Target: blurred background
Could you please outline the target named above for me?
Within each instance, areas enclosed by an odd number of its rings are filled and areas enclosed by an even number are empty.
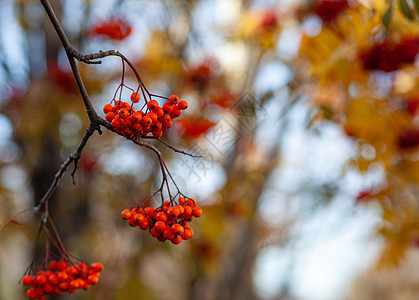
[[[419,291],[419,207],[418,194],[419,172],[419,63],[416,57],[419,50],[419,30],[414,1],[342,0],[291,1],[185,0],[181,1],[105,0],[50,0],[73,46],[85,54],[112,49],[118,50],[134,63],[150,93],[168,96],[174,93],[189,102],[189,108],[163,137],[167,143],[204,158],[196,159],[174,152],[156,141],[177,184],[185,194],[196,199],[203,209],[203,216],[192,221],[195,237],[178,245],[159,242],[144,231],[131,227],[119,217],[121,210],[139,205],[158,188],[162,179],[155,154],[105,130],[101,136],[95,133],[82,155],[73,185],[69,170],[50,202],[51,214],[68,252],[88,262],[101,261],[105,267],[98,286],[54,299],[305,299],[309,300],[378,299],[417,299]],[[61,164],[75,149],[88,125],[88,119],[64,51],[40,3],[29,0],[1,0],[0,10],[0,224],[22,209],[36,205],[45,193]],[[18,223],[9,225],[0,235],[0,299],[25,299],[25,289],[18,283],[29,264],[39,221],[30,211],[17,218]],[[88,92],[99,115],[103,117],[102,106],[110,102],[121,80],[122,66],[120,59],[108,56],[100,65],[79,65]],[[137,87],[132,73],[126,68],[126,85]]]

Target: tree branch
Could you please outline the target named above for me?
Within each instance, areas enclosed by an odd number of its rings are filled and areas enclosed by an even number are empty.
[[[97,114],[92,105],[86,89],[75,61],[74,54],[77,51],[73,49],[59,21],[49,1],[47,0],[39,0],[43,6],[52,24],[60,39],[68,58],[75,79],[86,109],[86,111],[91,122],[97,115]]]

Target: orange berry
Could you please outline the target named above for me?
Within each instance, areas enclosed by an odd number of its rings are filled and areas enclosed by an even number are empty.
[[[139,225],[140,228],[144,230],[148,229],[150,224],[149,225],[149,221],[145,218]]]
[[[130,126],[132,122],[131,122],[130,118],[126,117],[128,118],[121,119],[121,126],[126,127]]]
[[[56,274],[52,274],[48,276],[48,281],[51,285],[55,285],[58,284],[59,280],[58,281],[58,276]]]
[[[167,220],[167,214],[165,212],[161,211],[157,213],[155,217],[156,220],[159,221],[166,222]]]
[[[27,275],[23,277],[22,280],[22,284],[26,286],[27,286],[31,285],[32,281],[32,277],[29,275]]]
[[[178,103],[179,101],[179,97],[176,95],[174,94],[170,96],[169,99],[170,104],[174,105]]]
[[[178,207],[173,207],[169,210],[169,214],[175,217],[176,218],[179,216],[180,212]]]
[[[130,116],[131,121],[135,123],[135,122],[139,122],[137,123],[141,122],[143,116],[142,116],[141,112],[138,111],[136,112]]]
[[[99,262],[94,262],[90,264],[90,268],[95,272],[101,272],[104,268],[103,264]]]
[[[162,234],[161,233],[161,232],[157,230],[156,231],[156,227],[152,227],[154,228],[151,228],[149,232],[150,232],[150,233],[153,237],[157,237]]]
[[[155,208],[151,207],[146,207],[144,210],[145,214],[151,217],[155,217],[156,213]]]
[[[108,112],[105,117],[106,120],[111,123],[114,119],[116,115],[114,112]]]
[[[172,120],[171,120],[168,122],[163,124],[163,129],[167,129],[171,127],[172,125]]]
[[[143,126],[143,128],[144,136],[148,134],[148,133],[152,131],[152,130],[151,126]]]
[[[91,274],[93,275],[89,275],[87,279],[88,283],[91,284],[95,285],[96,284],[99,282],[99,275],[97,274]]]
[[[177,223],[175,225],[174,223],[171,227],[171,231],[176,234],[183,234],[184,230],[184,227],[181,225]]]
[[[189,228],[185,228],[184,233],[181,235],[182,239],[186,240],[192,237],[193,236],[193,232],[192,228],[187,227]]]
[[[130,220],[129,218],[128,224],[132,227],[136,227],[138,224],[136,220],[135,221],[135,216],[131,216]]]
[[[173,105],[168,102],[164,103],[162,107],[163,110],[166,114],[170,114],[171,113],[173,109]]]
[[[59,285],[58,285],[61,290],[67,291],[69,286],[69,283],[65,281],[66,282],[60,282]]]
[[[159,130],[161,131],[154,131],[152,132],[153,136],[154,137],[158,138],[162,136],[163,135],[163,131]]]
[[[47,279],[45,275],[37,275],[34,279],[38,285],[43,285],[47,283]]]
[[[75,266],[71,266],[70,268],[69,266],[68,272],[70,275],[70,276],[74,277],[78,275],[79,275],[79,271],[78,270]]]
[[[201,216],[203,211],[202,210],[198,205],[194,206],[192,209],[192,213],[195,217],[199,217]]]
[[[45,293],[43,287],[39,287],[35,289],[37,296],[40,297],[44,295]]]
[[[181,110],[186,110],[188,107],[188,103],[185,101],[183,100],[178,103],[178,108]]]
[[[158,102],[155,100],[150,100],[147,104],[147,108],[152,111],[154,111],[158,106],[159,108]]]
[[[54,260],[53,260],[48,264],[48,268],[52,271],[56,270],[58,269],[57,262]]]
[[[136,223],[140,223],[144,221],[145,217],[144,215],[139,213],[140,214],[136,214],[134,217],[134,219],[138,222]]]
[[[142,131],[143,128],[141,124],[136,122],[137,123],[133,123],[131,126],[131,130],[138,132]]]
[[[115,128],[120,128],[121,126],[121,119],[116,117],[115,117],[111,123],[111,125]]]
[[[27,290],[26,294],[29,299],[36,299],[38,296],[35,289],[33,288],[31,288]]]
[[[152,111],[159,117],[157,118],[159,118],[163,116],[165,112],[164,111],[161,107],[157,107],[157,108]]]
[[[77,289],[79,288],[79,284],[77,280],[74,280],[70,281],[69,285],[69,289]]]
[[[47,283],[43,288],[43,289],[46,294],[50,294],[52,293],[54,288],[52,286],[50,283]]]
[[[171,111],[170,116],[173,120],[174,119],[181,116],[181,111],[178,107],[174,107],[172,113]]]
[[[181,215],[184,213],[184,207],[182,205],[178,205],[177,208],[178,208],[180,213],[178,214]]]
[[[175,244],[179,244],[182,240],[181,236],[177,235],[179,236],[177,236],[172,239],[171,240],[172,243]]]
[[[141,98],[139,93],[137,92],[135,92],[131,94],[130,98],[133,103],[138,103],[140,101],[140,97]]]
[[[192,215],[186,216],[184,215],[183,217],[184,221],[189,221],[189,222],[193,220],[194,218],[195,217],[191,214]]]
[[[157,231],[159,232],[163,232],[166,228],[166,223],[162,221],[157,221],[154,226],[153,228]]]
[[[66,281],[68,278],[68,274],[66,272],[62,271],[61,271],[57,273],[57,276],[60,282]]]
[[[121,109],[120,109],[118,113],[120,118],[123,119],[124,119],[128,118],[130,114],[128,110],[129,109],[123,108]]]
[[[141,123],[144,127],[151,126],[152,124],[152,119],[148,116],[144,116],[141,121]]]
[[[108,112],[113,112],[114,107],[110,104],[106,104],[103,108],[103,112],[106,114],[110,113]]]
[[[160,131],[162,128],[162,123],[160,121],[156,121],[152,126],[152,130],[155,131]]]
[[[128,209],[124,209],[121,213],[121,217],[124,219],[130,219],[132,215],[132,214],[131,210]]]
[[[163,116],[159,118],[159,119],[163,125],[163,126],[167,123],[171,122],[171,118],[169,114],[164,114]]]
[[[152,123],[155,123],[156,122],[158,118],[156,114],[152,112],[150,112],[146,115],[152,119]]]
[[[184,197],[182,196],[178,198],[178,203],[183,206],[184,205],[186,201]]]
[[[170,239],[170,240],[174,238],[175,236],[175,235],[170,229],[166,229],[163,233],[163,237],[167,238],[165,239]]]
[[[196,201],[192,198],[188,198],[186,202],[187,202],[187,205],[191,206],[191,207],[195,205],[196,203]]]

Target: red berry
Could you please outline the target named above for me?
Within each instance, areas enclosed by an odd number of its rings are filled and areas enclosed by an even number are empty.
[[[162,221],[157,221],[154,226],[153,229],[154,229],[159,232],[161,233],[162,232],[166,229],[166,223]]]
[[[158,106],[159,108],[158,102],[155,100],[150,100],[147,104],[147,108],[152,111],[154,111]]]
[[[176,95],[174,94],[170,96],[169,99],[170,104],[174,105],[178,103],[179,101],[179,97]]]
[[[122,119],[125,119],[129,117],[130,115],[129,111],[127,110],[129,109],[123,108],[121,110],[120,108],[118,115],[119,113],[119,117]]]
[[[133,123],[138,122],[138,123],[141,122],[143,116],[142,116],[141,112],[138,111],[136,112],[130,116],[130,118]]]
[[[28,298],[30,299],[34,299],[38,297],[35,289],[34,288],[30,288],[26,293]]]
[[[138,103],[140,101],[140,97],[141,98],[139,93],[137,92],[133,92],[135,93],[132,93],[130,98],[133,103]]]
[[[167,220],[167,216],[165,212],[161,211],[157,213],[155,219],[158,221],[166,222]]]
[[[94,262],[90,264],[90,268],[94,271],[97,272],[101,272],[104,268],[103,264],[99,262]]]
[[[106,114],[110,113],[108,112],[113,112],[114,107],[110,104],[106,104],[103,108],[103,112]]]
[[[178,207],[173,207],[169,210],[169,214],[175,217],[176,218],[179,216],[180,212]]]
[[[116,115],[114,112],[108,112],[105,117],[106,120],[111,123],[114,119]]]
[[[171,228],[171,231],[176,234],[180,234],[180,235],[184,233],[184,227],[177,223],[175,224],[173,224]]]
[[[157,108],[152,111],[159,117],[157,118],[159,118],[163,116],[165,112],[164,111],[161,107],[157,107]]]
[[[178,244],[182,241],[182,237],[178,235],[179,236],[177,236],[172,239],[171,240],[172,243],[174,244]]]
[[[58,284],[59,280],[58,281],[58,277],[57,275],[53,273],[54,274],[49,275],[48,277],[48,281],[51,285],[55,285]]]
[[[174,119],[181,116],[181,111],[176,105],[173,109],[173,110],[170,115],[172,119]]]
[[[31,285],[32,281],[32,277],[29,275],[27,275],[23,277],[22,280],[22,284],[26,286],[27,286]]]
[[[186,110],[188,107],[188,103],[185,101],[183,100],[178,103],[178,108],[181,110]]]
[[[121,217],[124,219],[130,219],[132,215],[132,214],[131,210],[127,209],[124,209],[121,214]]]
[[[184,232],[181,236],[183,240],[186,240],[192,237],[193,236],[193,232],[192,228],[188,228],[190,227],[186,228],[185,228]]]
[[[171,113],[173,109],[173,105],[168,102],[166,102],[162,107],[163,110],[166,114],[170,114]]]
[[[202,209],[197,205],[195,205],[192,209],[192,214],[196,217],[200,217],[202,214]]]
[[[146,127],[149,126],[151,126],[153,122],[151,118],[152,117],[146,116],[144,116],[141,121],[141,124]]]

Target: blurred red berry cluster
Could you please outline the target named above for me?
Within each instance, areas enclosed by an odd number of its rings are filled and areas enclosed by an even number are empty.
[[[110,18],[112,19],[99,21],[94,25],[92,26],[88,32],[88,36],[102,36],[115,41],[121,41],[130,35],[132,28],[130,24],[126,20],[122,18]]]
[[[406,37],[397,42],[387,39],[375,44],[361,53],[359,57],[362,63],[363,68],[369,70],[380,70],[386,72],[390,72],[398,70],[405,64],[413,63],[419,50],[419,37]]]
[[[332,21],[348,7],[348,1],[346,0],[320,0],[322,1],[318,1],[314,4],[313,11],[316,15],[320,17],[323,21],[327,23]]]

